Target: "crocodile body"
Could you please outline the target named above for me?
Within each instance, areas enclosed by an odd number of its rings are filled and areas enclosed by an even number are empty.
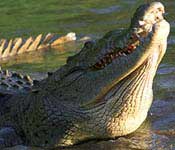
[[[20,136],[23,144],[48,148],[63,146],[69,146],[90,139],[97,139],[112,138],[126,135],[135,131],[142,123],[145,119],[153,99],[152,86],[153,80],[158,66],[166,50],[167,42],[167,37],[169,33],[169,23],[163,18],[164,6],[158,2],[152,2],[154,3],[141,5],[136,11],[132,19],[130,27],[123,31],[112,31],[108,33],[101,39],[94,42],[87,42],[79,53],[67,59],[67,64],[62,67],[47,78],[32,87],[32,91],[22,94],[21,93],[13,95],[9,98],[5,98],[3,107],[0,111],[0,127],[10,127],[14,129],[16,134]],[[5,146],[9,145],[2,142]]]
[[[61,37],[56,34],[49,33],[46,35],[45,36],[41,34],[36,37],[37,38],[31,37],[27,38],[29,39],[19,38],[11,39],[9,40],[5,39],[1,39],[0,42],[0,60],[9,58],[9,57],[21,54],[27,52],[29,52],[39,50],[45,50],[51,48],[53,48],[58,45],[61,44],[72,41],[76,40],[76,38],[75,33],[70,32],[65,36],[63,36]]]
[[[24,93],[31,90],[34,83],[32,82],[34,82],[31,78],[31,77],[27,75],[23,75],[19,73],[13,72],[11,72],[7,70],[2,70],[0,67],[0,92],[1,90],[0,94],[11,94],[13,95],[15,93],[20,93],[18,92]]]

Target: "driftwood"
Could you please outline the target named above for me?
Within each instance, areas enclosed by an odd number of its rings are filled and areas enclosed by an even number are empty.
[[[57,45],[72,41],[76,40],[76,36],[75,33],[71,33],[73,32],[69,33],[65,36],[59,37],[59,36],[55,34],[49,33],[45,36],[44,36],[41,34],[34,38],[35,37],[29,37],[28,39],[18,38],[8,40],[6,39],[1,39],[0,42],[0,59],[8,58],[8,57],[16,55],[27,52],[46,49],[52,48]]]

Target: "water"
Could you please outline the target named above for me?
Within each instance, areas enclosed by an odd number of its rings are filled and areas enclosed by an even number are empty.
[[[62,35],[72,31],[76,33],[78,37],[89,36],[94,39],[99,38],[108,31],[118,28],[124,28],[128,26],[131,17],[136,8],[145,1],[141,0],[134,0],[130,1],[114,0],[103,1],[99,0],[80,0],[82,1],[74,0],[69,1],[63,0],[29,0],[31,1],[21,0],[16,1],[12,0],[7,0],[5,1],[0,1],[1,10],[0,11],[1,15],[0,28],[0,37],[10,38],[18,36],[27,37],[31,35],[36,35],[40,33],[56,32]],[[70,150],[90,150],[96,149],[123,150],[138,149],[171,150],[175,150],[175,83],[175,50],[174,52],[175,44],[175,23],[174,18],[175,14],[174,10],[175,2],[170,0],[164,0],[163,3],[165,4],[167,12],[166,18],[171,23],[171,33],[168,42],[167,52],[158,70],[154,83],[154,101],[147,119],[140,129],[131,135],[114,140],[98,141],[92,141],[70,148]],[[81,48],[83,43],[70,43],[72,44],[60,46],[57,50],[52,50],[44,52],[25,54],[7,61],[1,62],[2,67],[32,74],[35,78],[41,78],[48,71],[55,70],[65,63],[67,57],[73,55]],[[26,148],[22,147],[15,147],[19,150],[28,149],[37,150],[33,148]]]

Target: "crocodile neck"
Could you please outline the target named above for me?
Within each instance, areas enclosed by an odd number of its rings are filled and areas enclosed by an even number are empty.
[[[159,54],[155,52],[145,62],[126,78],[118,83],[104,98],[101,102],[88,108],[80,108],[76,111],[81,115],[85,115],[87,119],[82,123],[77,125],[79,129],[73,136],[79,137],[77,139],[73,140],[67,140],[67,138],[71,138],[69,136],[64,138],[64,144],[68,145],[77,141],[81,141],[83,139],[92,139],[97,137],[99,138],[108,138],[126,135],[136,130],[143,122],[146,118],[149,109],[152,103],[153,98],[152,87],[153,79],[156,73],[157,66],[157,61],[159,61]]]
[[[106,103],[99,103],[96,107],[90,108],[86,111],[91,113],[94,112],[91,122],[87,125],[92,125],[94,121],[99,122],[99,126],[97,125],[90,128],[97,128],[98,133],[94,133],[103,138],[105,134],[106,137],[114,137],[128,134],[136,130],[142,123],[145,119],[147,115],[149,109],[152,103],[153,97],[152,89],[153,79],[156,73],[157,66],[157,61],[159,61],[159,54],[155,52],[145,61],[143,65],[138,68],[126,78],[118,83],[118,85],[112,89],[110,93],[104,97],[104,102],[107,98],[108,104],[107,106]],[[105,117],[109,115],[111,117]],[[106,128],[106,130],[103,129]]]

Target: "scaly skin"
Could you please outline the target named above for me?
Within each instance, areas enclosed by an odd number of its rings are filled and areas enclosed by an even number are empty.
[[[23,75],[19,73],[13,72],[11,72],[7,70],[2,70],[0,67],[0,94],[4,94],[2,95],[9,94],[13,94],[11,95],[18,93],[24,93],[31,90],[33,85],[33,81],[34,82],[30,77],[31,76],[26,75]],[[1,99],[1,95],[0,97]]]
[[[72,145],[87,140],[92,139],[113,138],[119,136],[123,136],[133,132],[140,126],[145,119],[152,102],[152,87],[153,79],[156,73],[157,68],[166,50],[167,42],[167,37],[169,33],[169,23],[163,18],[164,8],[160,2],[155,2],[150,4],[146,4],[139,7],[133,17],[129,28],[121,32],[113,31],[108,33],[101,39],[95,42],[87,42],[80,52],[76,55],[68,59],[67,64],[32,88],[34,91],[24,95],[21,94],[14,96],[10,99],[7,98],[3,107],[0,111],[0,126],[5,127],[13,127],[18,135],[20,135],[24,144],[49,148]],[[3,145],[9,146],[7,143]]]
[[[53,48],[58,45],[61,44],[72,41],[76,40],[76,38],[75,33],[70,32],[65,36],[61,36],[63,37],[57,36],[59,35],[49,33],[46,35],[45,36],[41,34],[36,37],[37,38],[29,37],[28,39],[20,38],[11,39],[9,40],[5,39],[1,39],[0,42],[0,60],[5,59],[7,59],[13,56],[28,52],[39,50],[45,50],[51,48]]]

